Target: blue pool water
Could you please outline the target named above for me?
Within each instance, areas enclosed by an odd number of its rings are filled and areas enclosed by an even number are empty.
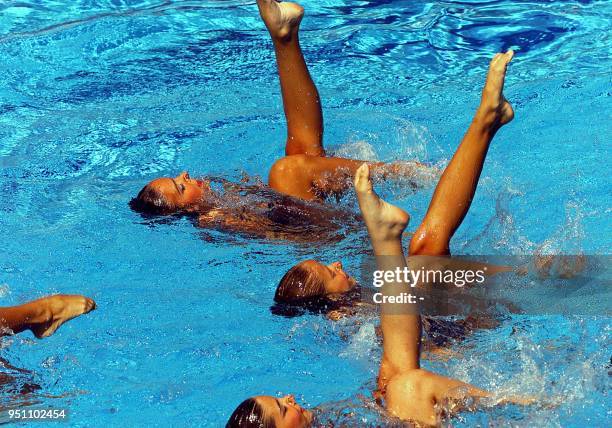
[[[326,414],[354,427],[386,423],[369,399],[380,354],[371,318],[334,323],[315,315],[288,319],[271,315],[269,309],[278,279],[297,260],[315,257],[328,262],[342,260],[347,270],[356,274],[368,245],[364,230],[332,246],[301,245],[230,237],[219,232],[203,233],[186,220],[150,225],[128,209],[127,202],[151,178],[185,170],[239,181],[243,174],[265,177],[272,162],[283,154],[284,122],[272,47],[252,1],[59,0],[2,2],[0,13],[0,304],[9,305],[52,293],[82,293],[97,300],[99,310],[64,326],[55,336],[40,342],[28,334],[2,339],[1,357],[32,374],[15,374],[19,382],[42,387],[28,395],[15,395],[13,386],[0,390],[1,405],[68,407],[73,426],[221,426],[236,405],[249,395],[294,393],[298,402],[327,409]],[[505,93],[516,109],[516,120],[495,137],[474,203],[451,246],[461,254],[609,253],[610,219],[609,155],[611,147],[610,60],[612,1],[474,1],[306,0],[301,39],[306,58],[323,99],[328,150],[351,157],[383,160],[414,159],[445,164],[472,118],[489,57],[496,51],[513,47],[517,53],[509,72]],[[544,397],[555,406],[523,408],[508,406],[461,414],[450,422],[453,426],[610,426],[610,317],[534,316],[508,317],[498,329],[481,331],[454,348],[460,356],[425,362],[425,366],[493,390]],[[415,193],[389,184],[381,193],[410,212],[414,229],[425,212],[432,188]],[[356,201],[350,195],[342,203],[353,209]]]

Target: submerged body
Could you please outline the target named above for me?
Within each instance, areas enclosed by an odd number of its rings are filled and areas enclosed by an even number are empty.
[[[208,206],[202,206],[193,214],[199,228],[214,229],[240,235],[271,240],[286,240],[298,242],[337,242],[351,231],[356,230],[360,222],[360,216],[349,210],[340,206],[334,206],[316,201],[307,201],[279,193],[265,185],[239,185],[225,182],[223,191],[208,199]],[[209,179],[212,183],[218,179]]]

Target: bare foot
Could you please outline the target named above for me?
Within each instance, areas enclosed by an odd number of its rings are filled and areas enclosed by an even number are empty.
[[[273,0],[257,0],[257,4],[259,9],[260,15],[273,38],[283,40],[289,38],[297,31],[304,13],[303,7],[296,3],[284,2]]]
[[[93,300],[83,296],[77,295],[53,295],[55,296],[46,297],[37,301],[42,310],[42,315],[40,320],[36,320],[32,325],[31,330],[37,338],[42,338],[49,337],[64,323],[74,318],[87,313],[96,308],[96,304]]]
[[[514,117],[514,112],[510,104],[503,95],[504,82],[506,74],[507,66],[513,58],[514,52],[510,50],[505,53],[499,53],[494,56],[490,64],[485,86],[483,90],[479,111],[481,118],[487,122],[500,127],[510,122]]]
[[[354,184],[360,208],[372,242],[385,242],[401,240],[401,236],[410,218],[408,214],[403,210],[380,199],[378,195],[374,192],[370,175],[369,166],[365,163],[358,168],[355,174]]]

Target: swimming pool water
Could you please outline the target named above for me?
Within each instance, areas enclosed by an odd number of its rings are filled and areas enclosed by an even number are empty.
[[[380,355],[372,318],[334,323],[319,316],[275,317],[268,310],[280,276],[298,260],[316,257],[324,261],[342,260],[347,271],[356,273],[369,245],[364,230],[332,246],[263,242],[196,230],[188,220],[149,225],[128,209],[127,202],[151,177],[187,171],[239,180],[243,174],[266,177],[270,164],[284,153],[284,122],[272,47],[252,1],[66,1],[6,2],[0,5],[0,283],[2,306],[57,292],[86,294],[98,301],[98,311],[67,324],[53,337],[39,342],[28,334],[2,339],[2,358],[33,373],[17,375],[21,383],[41,386],[30,395],[15,397],[13,386],[1,391],[2,405],[69,407],[71,425],[145,426],[222,426],[235,406],[248,395],[293,393],[308,406],[320,405],[349,426],[374,426],[385,421],[368,400]],[[452,242],[454,252],[466,254],[528,254],[533,252],[609,254],[610,218],[610,31],[612,3],[604,1],[306,1],[301,43],[324,105],[327,150],[360,159],[417,159],[442,164],[450,158],[477,105],[488,58],[497,50],[516,49],[505,91],[517,114],[514,122],[501,131],[493,142],[472,209]],[[503,407],[462,414],[450,422],[456,426],[610,426],[609,378],[611,340],[610,317],[517,316],[506,319],[498,329],[481,331],[455,348],[461,357],[425,362],[425,366],[487,388],[543,396],[557,404],[551,408]],[[415,193],[389,184],[381,193],[411,213],[413,231],[426,210],[432,188]],[[355,208],[351,195],[342,203]]]

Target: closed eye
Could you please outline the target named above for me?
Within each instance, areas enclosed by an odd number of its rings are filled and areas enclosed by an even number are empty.
[[[175,181],[177,180],[172,179],[172,181],[176,188],[178,193],[181,194],[184,192],[185,188],[184,184],[180,184],[180,185]]]

